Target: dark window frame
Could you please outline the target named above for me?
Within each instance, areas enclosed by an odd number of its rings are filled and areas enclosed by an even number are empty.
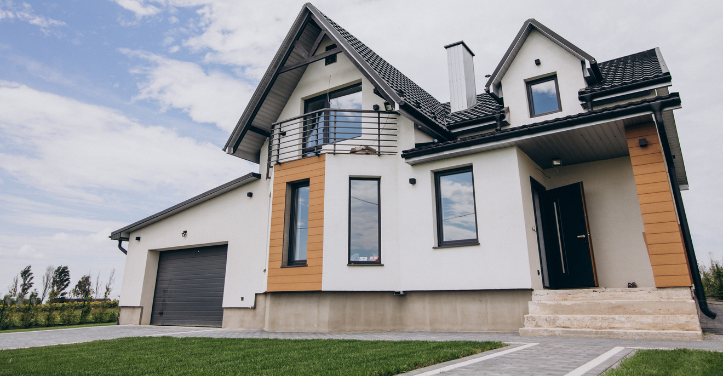
[[[337,55],[335,54],[333,55],[327,56],[325,59],[325,66],[328,65],[332,64],[337,62]],[[332,44],[327,46],[326,45],[325,51],[329,51],[338,47],[337,46],[336,44]]]
[[[320,151],[323,146],[337,141],[332,139],[329,129],[330,125],[329,113],[325,111],[323,112],[317,112],[311,115],[304,116],[304,123],[302,135],[302,151],[303,155],[308,155]],[[304,100],[304,114],[309,112],[309,105],[323,98],[324,102],[323,108],[330,108],[331,99],[338,98],[347,95],[362,92],[362,83],[359,82],[354,84],[326,93],[315,96]],[[313,131],[319,126],[323,127],[322,136],[315,139],[317,144],[312,146],[308,146]],[[340,141],[347,140],[342,138]]]
[[[288,183],[287,188],[291,190],[289,198],[288,211],[289,209],[289,224],[287,232],[288,236],[288,246],[286,252],[286,261],[283,266],[290,267],[294,267],[307,266],[308,254],[308,247],[307,250],[307,258],[303,260],[295,260],[293,256],[296,238],[295,240],[296,214],[299,188],[310,187],[310,180],[304,180],[291,183]],[[307,247],[308,245],[308,228],[307,230]]]
[[[479,245],[479,237],[477,216],[476,209],[476,194],[474,182],[474,178],[473,165],[462,167],[434,172],[434,186],[435,192],[436,214],[437,236],[437,248],[454,247],[473,245]],[[470,172],[472,179],[472,186],[475,226],[475,238],[449,241],[444,241],[443,220],[442,199],[441,195],[440,178],[444,176],[460,174],[460,173]]]
[[[348,265],[382,265],[382,260],[381,233],[382,229],[381,224],[381,177],[349,177],[348,204]],[[351,229],[351,184],[353,180],[358,180],[377,181],[378,220],[378,250],[379,252],[378,261],[351,261],[351,240],[352,236]]]
[[[531,118],[542,116],[562,111],[560,90],[559,89],[557,74],[553,74],[548,76],[526,82],[526,88],[528,99],[528,107]],[[535,114],[534,107],[534,102],[531,87],[536,84],[547,82],[548,81],[554,81],[555,85],[558,108],[557,110],[550,111],[543,113]]]

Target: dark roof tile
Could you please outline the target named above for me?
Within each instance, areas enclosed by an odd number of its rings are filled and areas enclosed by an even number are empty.
[[[593,93],[618,87],[636,83],[642,81],[662,77],[670,74],[663,72],[655,50],[656,49],[649,50],[603,62],[599,63],[599,65],[604,81],[581,90],[579,94]]]

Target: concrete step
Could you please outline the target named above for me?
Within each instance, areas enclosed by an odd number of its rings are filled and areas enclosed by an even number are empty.
[[[578,289],[560,290],[537,290],[532,293],[532,301],[536,302],[557,301],[589,301],[612,300],[634,300],[638,301],[643,300],[653,301],[670,300],[680,300],[687,301],[693,299],[690,288],[684,287],[676,287],[672,288],[637,288],[633,289],[611,288]]]
[[[697,315],[697,308],[694,300],[664,300],[660,301],[642,300],[605,300],[601,301],[532,301],[528,303],[529,309],[529,314],[534,315]]]
[[[541,336],[564,337],[610,338],[623,339],[669,340],[701,341],[703,338],[701,331],[648,330],[611,330],[577,329],[555,328],[521,328],[519,331],[521,336]]]
[[[700,323],[697,315],[525,315],[525,328],[542,328],[575,329],[612,330],[654,330],[700,331]]]

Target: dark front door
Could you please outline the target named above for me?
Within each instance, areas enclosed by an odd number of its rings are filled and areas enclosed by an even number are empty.
[[[536,226],[544,286],[548,288],[564,288],[597,287],[597,282],[593,251],[586,209],[583,186],[581,182],[550,190],[546,190],[542,185],[533,180],[532,184],[533,202],[535,210]]]

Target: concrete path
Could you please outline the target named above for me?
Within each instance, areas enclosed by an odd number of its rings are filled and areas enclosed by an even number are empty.
[[[140,326],[124,325],[9,333],[0,333],[0,350],[64,344],[129,337],[168,336],[179,337],[242,338],[390,340],[451,341],[455,340],[486,341],[501,341],[511,344],[505,348],[415,371],[409,374],[428,376],[434,374],[461,375],[597,375],[634,350],[640,348],[685,348],[723,351],[723,336],[707,335],[704,341],[689,342],[683,341],[661,341],[539,337],[521,337],[516,333],[438,333],[416,332],[350,333],[282,333],[257,330],[234,330],[213,328]]]

